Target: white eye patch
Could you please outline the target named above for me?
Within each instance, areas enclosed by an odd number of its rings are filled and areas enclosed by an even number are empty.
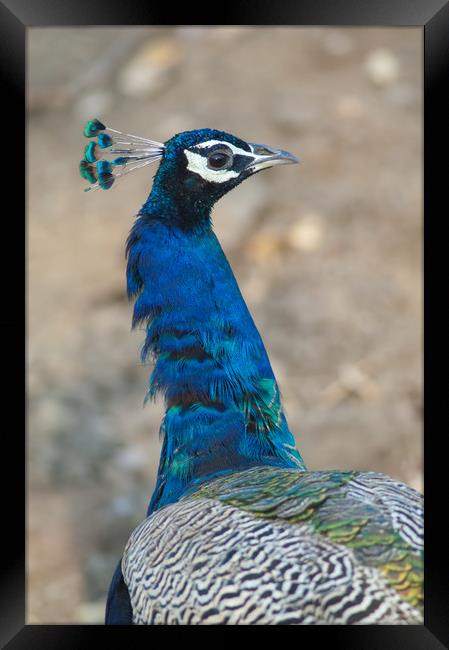
[[[208,167],[207,158],[200,154],[187,150],[183,150],[186,156],[188,161],[187,169],[201,176],[206,181],[220,183],[226,182],[232,178],[236,178],[239,174],[238,172],[231,170],[214,170]]]
[[[195,144],[195,148],[207,148],[211,147],[215,145],[223,145],[228,148],[231,149],[234,154],[246,155],[247,156],[252,154],[249,152],[236,146],[231,143],[217,140],[209,140],[211,141],[202,142],[196,145]]]
[[[208,167],[207,157],[189,150],[185,148],[184,152],[188,161],[187,169],[199,175],[206,181],[218,183],[223,183],[239,176],[239,172],[224,169],[222,170],[219,169],[215,170]],[[211,140],[209,141],[200,143],[194,147],[199,149],[212,147],[214,145],[224,145],[232,151],[235,155],[237,154],[246,156],[251,155],[248,151],[242,149],[228,142],[224,142],[217,140]]]

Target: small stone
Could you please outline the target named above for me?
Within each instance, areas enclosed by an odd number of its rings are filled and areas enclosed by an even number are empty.
[[[339,370],[337,379],[329,385],[322,391],[321,402],[329,408],[345,401],[349,398],[355,398],[362,401],[367,401],[377,399],[380,393],[380,389],[377,383],[372,379],[356,364],[345,364]]]
[[[380,86],[385,86],[393,84],[398,80],[400,69],[400,64],[398,58],[390,51],[386,49],[376,49],[369,54],[366,60],[365,67],[369,78],[373,84]]]
[[[350,392],[357,392],[363,384],[365,380],[365,377],[361,370],[356,366],[351,364],[342,366],[339,373],[339,379],[341,384]]]
[[[293,249],[308,252],[317,250],[321,245],[323,238],[323,226],[321,217],[315,213],[311,213],[304,216],[291,226],[288,233],[288,243]]]
[[[339,381],[348,395],[353,395],[358,397],[363,400],[375,399],[379,393],[378,385],[358,366],[354,364],[349,364],[341,367],[339,374]]]

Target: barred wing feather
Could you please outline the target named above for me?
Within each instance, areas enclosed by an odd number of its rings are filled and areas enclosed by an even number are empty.
[[[130,594],[135,624],[376,624],[422,624],[423,577],[422,554],[422,497],[413,489],[384,475],[373,473],[331,471],[306,472],[266,467],[257,467],[219,478],[199,486],[178,502],[156,511],[136,528],[127,545],[122,563],[123,574]]]

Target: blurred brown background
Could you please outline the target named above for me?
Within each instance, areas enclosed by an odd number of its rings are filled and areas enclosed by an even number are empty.
[[[86,119],[98,117],[111,127],[163,141],[183,130],[211,127],[228,131],[248,140],[288,149],[299,156],[303,165],[263,171],[219,202],[214,213],[216,228],[265,343],[283,393],[290,425],[309,468],[353,468],[383,471],[422,490],[421,304],[422,29],[190,28],[127,28],[29,29],[28,57],[28,398],[28,623],[102,622],[105,597],[113,571],[133,527],[144,517],[158,462],[161,404],[142,406],[150,368],[139,365],[138,350],[144,332],[130,332],[132,306],[126,301],[124,243],[134,217],[149,192],[154,169],[147,167],[118,182],[112,190],[84,193],[85,182],[77,174],[86,141],[81,132]]]

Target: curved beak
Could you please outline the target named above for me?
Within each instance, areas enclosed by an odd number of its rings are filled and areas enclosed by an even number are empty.
[[[258,171],[279,164],[283,164],[300,163],[299,159],[291,153],[287,151],[275,148],[262,144],[248,143],[252,149],[253,157],[246,167],[250,171]]]

